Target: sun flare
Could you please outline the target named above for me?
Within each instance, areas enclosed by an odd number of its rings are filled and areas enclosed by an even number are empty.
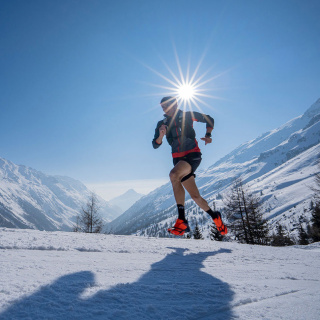
[[[174,72],[165,61],[161,59],[167,71],[169,72],[170,76],[163,74],[144,64],[144,66],[161,78],[166,81],[166,85],[156,84],[149,84],[152,86],[164,89],[161,93],[153,94],[159,96],[160,94],[163,96],[172,96],[176,98],[178,102],[179,108],[184,110],[189,109],[190,111],[196,107],[201,113],[202,111],[200,105],[205,105],[206,107],[213,108],[205,101],[207,98],[216,99],[222,99],[207,93],[217,90],[217,87],[212,82],[226,72],[222,72],[211,77],[207,77],[212,68],[209,68],[201,74],[199,71],[204,58],[204,54],[201,58],[193,72],[194,73],[190,73],[190,60],[184,73],[175,47],[174,50],[178,72]]]
[[[195,96],[196,95],[196,91],[194,85],[190,84],[184,84],[180,86],[179,87],[177,91],[178,95],[178,99],[185,100],[183,101],[188,101],[192,100]]]

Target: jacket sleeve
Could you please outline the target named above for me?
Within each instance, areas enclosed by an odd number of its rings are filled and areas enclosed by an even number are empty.
[[[152,141],[153,148],[155,149],[159,148],[162,143],[160,144],[157,143],[156,140],[159,136],[159,129],[160,127],[163,123],[162,119],[161,121],[159,121],[157,125],[155,130],[154,139]]]
[[[206,123],[206,128],[214,128],[214,120],[211,116],[207,115],[197,112],[191,112],[192,120],[194,121],[203,122],[201,123]]]

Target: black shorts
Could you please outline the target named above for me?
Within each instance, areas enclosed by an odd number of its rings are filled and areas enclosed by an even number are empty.
[[[187,156],[177,158],[173,158],[173,162],[174,166],[180,161],[185,161],[191,165],[192,170],[190,174],[193,175],[194,175],[194,173],[199,166],[201,162],[202,158],[201,157],[201,152],[195,152],[191,153],[186,155]]]

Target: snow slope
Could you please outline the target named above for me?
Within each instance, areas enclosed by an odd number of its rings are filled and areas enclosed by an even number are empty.
[[[123,194],[108,201],[111,205],[119,207],[122,211],[121,213],[125,212],[128,209],[137,201],[144,195],[142,194],[140,194],[135,191],[136,190],[130,189],[128,191]]]
[[[320,151],[320,99],[302,115],[290,121],[279,128],[266,133],[255,139],[240,146],[217,162],[206,170],[197,174],[197,184],[202,195],[210,204],[220,210],[224,207],[223,200],[235,178],[241,176],[245,185],[261,196],[266,218],[270,219],[273,226],[279,221],[287,225],[291,231],[295,232],[299,215],[304,215],[307,222],[310,218],[310,206],[312,195],[310,187],[313,183],[315,173],[320,172],[317,164]],[[135,234],[157,236],[166,236],[166,227],[174,223],[177,212],[170,182],[144,197],[122,215],[110,223],[109,228],[117,234]],[[194,227],[196,220],[200,225],[204,234],[207,237],[211,222],[197,207],[187,194],[186,203],[190,226]]]
[[[90,191],[80,182],[72,178],[61,176],[50,176],[31,168],[15,164],[0,157],[0,226],[6,227],[25,228],[31,228],[43,230],[70,230],[73,225],[75,217],[90,195]],[[101,206],[101,214],[106,221],[110,221],[119,213],[112,206],[99,197],[99,202]]]
[[[84,234],[1,228],[0,233],[0,268],[2,276],[0,280],[0,320],[27,319],[173,319],[241,319],[252,320],[263,319],[318,320],[320,312],[320,293],[319,289],[320,269],[320,244],[280,248],[245,245],[205,240],[168,239],[94,234]]]

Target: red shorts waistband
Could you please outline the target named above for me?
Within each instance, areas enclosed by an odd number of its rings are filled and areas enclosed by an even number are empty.
[[[192,149],[187,151],[181,152],[172,153],[172,157],[174,158],[178,158],[183,157],[190,153],[197,152],[201,152],[200,148],[198,146]]]

